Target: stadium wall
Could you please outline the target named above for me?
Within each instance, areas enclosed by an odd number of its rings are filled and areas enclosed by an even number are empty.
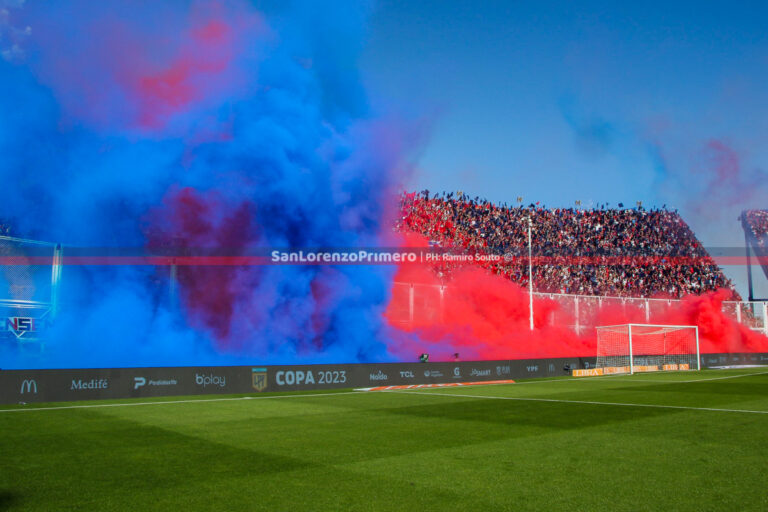
[[[210,395],[375,387],[379,386],[459,383],[560,376],[568,374],[563,368],[567,364],[573,369],[587,369],[595,366],[595,358],[559,358],[555,359],[537,359],[433,363],[402,363],[260,366],[134,368],[77,369],[65,370],[0,370],[0,403],[6,404],[157,397],[165,396]],[[768,353],[758,354],[702,354],[702,366],[718,366],[746,364],[768,364]]]

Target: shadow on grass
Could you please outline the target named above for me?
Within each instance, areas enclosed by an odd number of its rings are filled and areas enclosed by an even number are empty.
[[[21,468],[14,474],[14,482],[20,491],[32,499],[31,505],[39,507],[41,503],[57,502],[72,507],[85,506],[88,501],[114,495],[130,496],[135,493],[150,493],[207,482],[224,482],[238,476],[254,477],[312,467],[313,463],[296,458],[274,454],[256,449],[245,449],[158,427],[143,425],[130,421],[90,414],[87,422],[98,422],[98,429],[93,425],[82,433],[72,432],[60,436],[55,432],[40,432],[28,435],[25,443],[6,444],[2,449],[5,463]],[[10,507],[18,497],[11,494],[0,495],[0,509]],[[47,476],[41,479],[41,471]]]
[[[14,504],[18,502],[18,495],[6,490],[0,490],[0,511],[9,510]]]
[[[667,409],[641,409],[630,407],[615,407],[577,403],[564,403],[540,401],[485,399],[464,399],[460,401],[451,401],[447,399],[442,403],[387,409],[389,413],[438,418],[456,421],[468,421],[492,424],[512,425],[522,427],[535,427],[550,430],[581,429],[634,420],[640,417],[663,416],[677,413],[678,411]]]
[[[768,397],[768,383],[763,380],[759,382],[751,382],[743,380],[730,381],[689,382],[649,384],[644,386],[626,386],[614,388],[614,391],[641,393],[658,392],[681,394],[709,395],[714,398],[719,396],[740,397],[747,399],[756,396]],[[732,401],[729,399],[715,398],[718,403]]]

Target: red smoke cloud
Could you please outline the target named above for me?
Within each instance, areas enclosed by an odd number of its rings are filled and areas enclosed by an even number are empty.
[[[396,285],[385,315],[391,325],[400,331],[389,351],[403,359],[414,359],[417,354],[425,351],[438,360],[449,360],[457,351],[462,359],[512,359],[558,357],[594,357],[596,353],[596,335],[593,327],[586,327],[580,337],[569,326],[574,324],[572,312],[563,311],[557,301],[534,297],[534,331],[529,328],[529,297],[527,291],[511,281],[471,265],[454,270],[440,298],[440,280],[427,265],[402,265],[396,275],[394,281],[408,285]],[[582,312],[581,321],[592,326],[634,323],[649,323],[698,326],[701,353],[754,352],[768,352],[768,338],[734,321],[722,312],[722,303],[731,295],[727,289],[698,296],[688,296],[668,307],[652,311],[648,322],[643,308],[605,304],[603,308]],[[410,283],[415,283],[413,323],[409,321]],[[558,315],[553,326],[553,315]]]
[[[262,16],[242,2],[197,1],[188,11],[154,3],[102,4],[76,0],[66,5],[48,7],[34,16],[40,26],[47,25],[44,30],[34,30],[33,45],[37,45],[41,57],[40,72],[45,82],[51,86],[70,122],[85,123],[101,129],[114,129],[163,134],[169,131],[189,136],[191,122],[199,123],[199,119],[182,122],[179,117],[204,109],[226,97],[233,98],[249,92],[245,85],[250,77],[245,77],[243,71],[253,72],[256,66],[243,66],[241,60],[257,60],[259,48],[254,43],[268,39],[268,30]],[[71,10],[81,13],[76,23],[61,23],[71,18]]]
[[[176,250],[225,247],[233,251],[247,243],[253,236],[253,205],[246,201],[233,203],[214,191],[203,193],[190,188],[174,188],[165,196],[163,206],[150,212],[150,217],[153,222],[152,230],[147,233],[149,247],[168,246]],[[185,309],[194,314],[188,315],[196,328],[203,328],[212,332],[216,340],[223,345],[229,341],[236,301],[247,295],[248,288],[240,277],[242,269],[236,266],[216,266],[208,265],[198,266],[180,265],[178,270],[181,298]]]

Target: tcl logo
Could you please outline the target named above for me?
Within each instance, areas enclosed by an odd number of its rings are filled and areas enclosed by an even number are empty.
[[[411,371],[400,371],[400,377],[403,378],[411,378],[409,379],[415,378],[415,376],[413,372]]]

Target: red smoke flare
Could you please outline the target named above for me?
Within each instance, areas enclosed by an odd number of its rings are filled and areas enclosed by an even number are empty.
[[[528,292],[506,278],[492,274],[475,266],[467,266],[454,270],[445,284],[441,300],[440,291],[441,281],[432,269],[424,265],[405,265],[400,267],[395,279],[396,284],[385,315],[390,324],[400,331],[389,351],[403,359],[415,359],[417,354],[424,352],[439,360],[449,360],[457,351],[462,359],[511,359],[561,357],[594,357],[596,353],[596,335],[593,328],[587,328],[580,337],[569,326],[574,324],[572,313],[561,310],[557,301],[541,298],[534,298],[534,331],[529,328]],[[582,311],[581,320],[590,325],[612,325],[629,323],[652,323],[672,325],[695,325],[699,327],[701,353],[768,352],[768,338],[734,321],[722,312],[722,303],[731,295],[727,289],[698,296],[687,296],[660,311],[653,311],[648,322],[643,308],[607,304],[591,313]],[[415,282],[413,322],[408,317],[410,302],[410,286]],[[556,313],[556,323],[551,324]]]

